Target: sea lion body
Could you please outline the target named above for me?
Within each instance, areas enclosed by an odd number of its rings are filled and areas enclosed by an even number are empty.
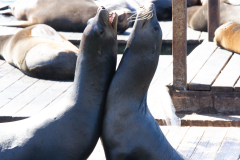
[[[69,1],[63,0],[16,0],[11,6],[10,4],[11,14],[21,21],[17,22],[0,23],[0,25],[9,26],[15,26],[24,27],[36,24],[46,24],[58,31],[82,32],[85,28],[89,19],[95,16],[97,12],[98,6],[93,0],[73,0]],[[129,26],[128,21],[119,21],[122,23],[118,25],[118,32],[120,33],[126,30]],[[121,12],[123,11],[117,11],[119,16],[124,17],[129,15]],[[127,18],[120,18],[125,19]]]
[[[105,152],[106,158],[110,160],[135,159],[142,160],[148,159],[155,160],[164,159],[162,160],[171,159],[181,160],[182,159],[176,151],[174,150],[165,137],[154,118],[151,114],[146,103],[147,91],[154,74],[157,67],[159,55],[161,51],[162,32],[157,19],[154,5],[152,3],[145,6],[146,12],[153,10],[153,16],[148,20],[136,20],[133,29],[126,46],[123,57],[111,83],[108,93],[103,123],[102,133],[101,137]],[[143,15],[143,12],[138,13]]]
[[[20,31],[14,35],[2,36],[0,38],[1,43],[0,48],[0,54],[7,62],[16,67],[26,74],[33,77],[40,78],[48,79],[67,80],[73,79],[75,70],[78,50],[76,47],[60,35],[52,28],[48,26],[43,24],[31,26]]]
[[[83,34],[82,41],[80,45],[80,50],[78,56],[73,89],[70,95],[65,99],[56,105],[46,109],[40,113],[30,118],[20,121],[0,124],[0,160],[72,160],[87,159],[93,150],[97,142],[101,132],[103,107],[105,106],[106,97],[109,85],[113,75],[114,75],[116,65],[117,43],[116,39],[117,37],[117,18],[111,18],[112,23],[110,23],[109,12],[103,8],[101,8],[95,17],[90,21]]]
[[[238,53],[240,54],[240,48],[239,43],[240,45],[240,38],[239,40],[240,34],[240,24],[238,23],[233,22],[229,22],[219,27],[215,32],[214,43],[215,41],[216,45],[225,49],[233,52]]]
[[[207,31],[208,15],[208,5],[207,0],[203,1],[202,2],[202,6],[200,6],[193,8],[191,7],[187,9],[188,15],[188,26],[193,29],[195,30],[202,31]],[[237,5],[237,3],[231,3],[231,1],[227,0],[220,0],[220,25],[232,21],[239,23],[240,23],[240,5]],[[195,13],[192,11],[195,10]]]

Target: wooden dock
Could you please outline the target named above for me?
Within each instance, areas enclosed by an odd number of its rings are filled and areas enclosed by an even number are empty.
[[[227,127],[221,128],[223,127],[170,127],[160,126],[161,129],[172,146],[180,153],[190,160],[239,160],[240,154],[240,144],[239,146],[240,138],[239,136],[240,132],[240,128]],[[95,148],[95,149],[91,155],[87,160],[105,160],[105,156],[100,140]]]
[[[163,44],[172,44],[172,40],[173,36],[172,31],[172,21],[161,21],[160,23],[159,21],[162,31],[163,35],[162,33]],[[207,32],[204,32],[196,31],[190,28],[188,28],[188,35],[187,39],[189,44],[199,44],[204,40],[206,40],[208,35]],[[82,35],[82,33],[74,32],[58,32],[62,35],[68,40],[74,44],[78,45],[80,43]],[[0,26],[0,35],[5,35],[14,34],[24,28],[14,27],[6,27]],[[122,34],[118,35],[118,43],[121,44],[126,44],[127,41],[130,34],[132,30],[132,28],[130,28],[127,30]],[[3,24],[3,22],[8,22],[17,21],[17,19],[12,16],[6,16],[0,15],[0,20]]]

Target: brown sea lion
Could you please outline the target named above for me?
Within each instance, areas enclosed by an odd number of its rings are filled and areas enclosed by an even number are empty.
[[[0,56],[4,58],[7,62],[14,66],[18,68],[27,75],[38,78],[50,79],[61,80],[70,80],[74,78],[78,49],[72,44],[55,31],[54,29],[44,24],[38,24],[26,28],[13,35],[0,36]]]
[[[161,51],[162,37],[162,32],[158,22],[154,5],[151,3],[145,5],[143,9],[138,14],[137,19],[144,16],[147,19],[136,20],[133,29],[126,46],[122,59],[110,85],[107,97],[101,137],[107,159],[110,160],[162,160],[182,160],[183,158],[179,154],[169,143],[162,132],[153,116],[151,114],[146,103],[147,93],[149,86],[157,67],[159,55]]]
[[[5,23],[0,23],[0,25],[9,26],[25,27],[36,24],[46,24],[58,31],[82,32],[85,28],[89,19],[95,16],[97,12],[98,6],[93,0],[69,0],[71,1],[63,0],[17,0],[10,6],[10,10],[11,14],[15,16],[20,21],[16,21]],[[118,26],[118,32],[124,32],[129,26],[129,22],[124,20],[130,16],[122,11],[119,11],[118,15],[122,17],[118,19],[123,21],[118,21],[121,22]],[[2,13],[7,13],[3,11]]]
[[[102,122],[103,108],[105,105],[106,97],[109,85],[115,72],[117,51],[117,15],[111,14],[104,8],[100,8],[94,18],[90,20],[88,25],[84,31],[79,51],[72,93],[65,99],[54,106],[47,108],[40,113],[30,118],[15,122],[5,123],[0,124],[0,159],[4,160],[86,160],[93,150],[99,138],[101,132]]]
[[[203,0],[202,2],[202,6],[196,7],[191,7],[187,9],[188,15],[188,26],[193,29],[195,30],[202,31],[207,31],[208,17],[208,0]],[[230,21],[234,21],[235,22],[240,23],[240,1],[228,0],[220,0],[220,24],[222,24],[226,23]]]
[[[235,22],[229,22],[219,27],[215,32],[214,43],[215,41],[216,45],[225,49],[233,52],[238,53],[240,54],[240,24]]]

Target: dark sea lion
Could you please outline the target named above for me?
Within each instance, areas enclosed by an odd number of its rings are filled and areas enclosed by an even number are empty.
[[[103,8],[101,8],[93,19],[90,20],[88,25],[84,31],[78,56],[74,82],[72,93],[67,97],[70,98],[44,110],[39,114],[27,119],[15,122],[5,123],[0,124],[0,159],[3,160],[82,160],[87,158],[93,150],[101,133],[103,109],[105,105],[106,97],[109,85],[114,74],[116,66],[117,44],[117,15],[111,14],[109,18],[109,12]]]
[[[175,160],[179,160],[183,159],[172,146],[168,142],[148,108],[146,103],[147,93],[149,86],[157,67],[159,55],[161,51],[162,32],[157,19],[154,5],[151,3],[144,6],[144,9],[138,13],[137,19],[143,16],[146,12],[150,13],[145,17],[148,19],[142,20],[137,20],[134,25],[133,29],[126,46],[123,57],[110,85],[107,97],[101,137],[105,152],[106,158],[109,160],[123,160],[128,159],[147,160],[145,159],[153,160],[157,160],[161,159],[166,160],[170,159]]]
[[[73,0],[69,1],[65,0],[17,0],[10,6],[12,15],[13,15],[20,21],[16,21],[5,23],[0,23],[0,25],[9,26],[25,27],[36,24],[46,24],[54,28],[55,30],[60,31],[82,32],[85,28],[89,19],[95,16],[97,12],[98,6],[93,0]],[[128,27],[128,21],[120,21],[123,26],[119,24],[118,27],[118,33],[125,31]],[[127,14],[118,15],[122,17],[128,16]],[[4,11],[1,13],[5,13]],[[120,20],[125,18],[121,18]]]
[[[65,80],[70,80],[74,78],[78,49],[72,44],[67,40],[60,35],[52,28],[44,24],[38,24],[26,28],[20,31],[14,35],[0,36],[0,55],[9,63],[14,66],[18,68],[27,75],[38,78],[50,79]]]
[[[240,1],[228,0],[220,0],[220,23],[221,25],[228,22],[233,21],[239,23],[240,23]],[[194,8],[195,10],[195,12],[188,21],[188,26],[193,29],[195,30],[202,31],[207,31],[208,13],[208,5],[207,0],[202,0],[202,6],[201,6],[197,9],[198,8]],[[190,12],[193,12],[191,8],[191,7],[187,9],[188,14],[190,15],[189,11]]]
[[[215,41],[216,45],[225,49],[233,52],[238,53],[240,54],[240,24],[235,22],[229,22],[219,27],[215,32],[214,43]]]

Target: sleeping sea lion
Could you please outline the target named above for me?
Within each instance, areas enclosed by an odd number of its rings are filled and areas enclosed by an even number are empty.
[[[170,159],[175,160],[179,160],[183,159],[172,146],[168,142],[148,108],[146,103],[147,93],[149,86],[157,67],[159,55],[161,51],[162,32],[157,19],[154,5],[151,3],[144,6],[138,14],[137,19],[141,19],[141,20],[136,20],[133,29],[126,46],[122,59],[110,85],[107,97],[101,137],[105,152],[106,159],[111,160],[116,160],[131,159],[144,160],[148,159],[153,160],[160,160],[158,159],[166,160]],[[147,19],[142,19],[143,16]]]
[[[207,31],[208,19],[208,0],[202,0],[202,6],[200,6],[193,8],[191,7],[187,9],[188,15],[188,26],[193,29],[195,30],[202,31]],[[228,22],[233,21],[239,23],[240,23],[240,1],[230,0],[220,0],[220,23],[221,25]]]
[[[95,17],[90,20],[83,34],[82,41],[80,45],[80,50],[78,56],[74,82],[72,93],[64,100],[54,106],[47,108],[40,113],[30,118],[15,122],[5,123],[0,124],[0,159],[3,160],[82,160],[87,158],[93,150],[101,133],[103,109],[105,105],[106,97],[109,85],[114,74],[116,65],[117,45],[117,14],[111,14],[104,8],[100,8]]]
[[[16,17],[20,21],[16,21],[5,23],[0,23],[0,25],[7,26],[11,26],[24,27],[36,24],[46,24],[59,31],[82,32],[85,28],[89,19],[95,16],[97,12],[98,6],[93,0],[73,0],[69,1],[65,0],[16,0],[13,4],[9,6],[10,10],[6,12],[2,11],[1,13],[10,13]],[[118,33],[125,31],[129,26],[127,21],[119,21],[122,23],[118,25]],[[121,19],[125,20],[125,18],[121,18],[129,15],[124,13],[123,12],[123,15],[119,15]],[[122,13],[121,11],[117,14]]]
[[[0,36],[0,56],[4,58],[7,62],[14,66],[18,68],[27,75],[38,78],[50,79],[61,80],[70,80],[74,78],[78,49],[72,44],[55,31],[54,29],[44,24],[38,24],[26,28],[13,35]]]
[[[240,45],[239,47],[240,41],[240,24],[235,22],[229,22],[219,27],[215,32],[214,43],[215,41],[216,45],[225,49],[233,52],[238,53],[240,54]]]

